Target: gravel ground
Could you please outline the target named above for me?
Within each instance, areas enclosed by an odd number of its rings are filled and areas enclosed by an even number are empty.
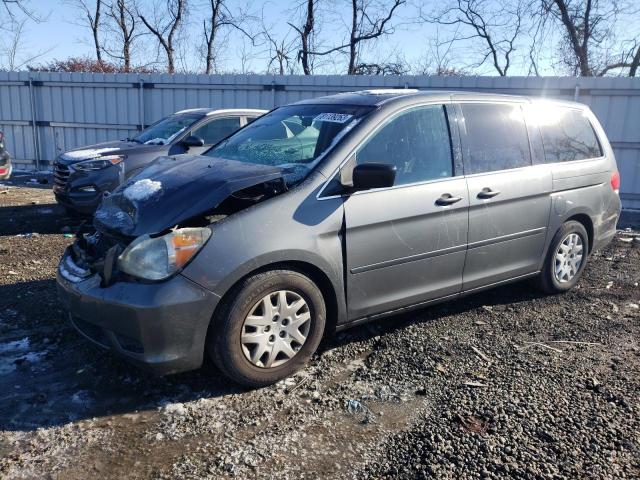
[[[63,234],[77,227],[54,203],[49,187],[18,180],[0,184],[0,477],[5,478],[198,478],[449,478],[639,478],[640,472],[640,245],[629,232],[621,232],[606,250],[594,253],[577,290],[561,296],[543,296],[525,282],[362,326],[327,339],[308,368],[282,383],[258,391],[243,391],[224,380],[209,363],[199,371],[163,378],[149,376],[83,340],[70,327],[56,297],[54,274],[57,261],[70,239]]]

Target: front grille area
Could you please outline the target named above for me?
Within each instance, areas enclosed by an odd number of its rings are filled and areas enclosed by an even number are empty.
[[[70,172],[69,167],[56,161],[54,165],[54,185],[57,190],[65,190],[66,186]]]

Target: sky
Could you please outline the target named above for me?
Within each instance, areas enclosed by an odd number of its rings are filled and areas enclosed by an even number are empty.
[[[79,10],[70,3],[63,0],[29,0],[29,7],[45,20],[37,24],[30,21],[26,26],[23,38],[23,49],[31,54],[46,52],[34,63],[45,63],[50,60],[81,56],[95,56],[89,29],[82,26],[83,20]],[[424,55],[424,48],[427,42],[428,32],[404,25],[406,19],[398,17],[395,33],[381,41],[375,47],[377,51],[383,51],[385,56],[392,56],[401,51],[410,62]],[[253,47],[239,34],[232,32],[222,46],[223,51],[220,68],[226,70],[234,71],[242,69],[243,50],[249,58],[249,67],[256,69],[264,69],[269,60],[266,45]],[[286,23],[289,19],[293,2],[285,0],[269,0],[267,1],[242,3],[237,1],[231,2],[251,11],[258,17],[264,16],[264,24],[275,37],[293,40],[293,35]],[[340,18],[333,17],[323,25],[323,33],[334,39],[342,38],[346,30]],[[197,11],[192,11],[189,18],[188,31],[192,38],[199,38],[202,18]],[[197,62],[201,57],[194,46],[187,56],[187,69],[196,69],[200,66]],[[151,8],[154,4],[154,0],[138,0],[143,8]],[[149,41],[148,58],[155,57],[155,50]],[[254,25],[254,29],[261,29],[261,20]],[[348,10],[344,10],[340,13],[349,14]],[[339,7],[340,1],[333,1]]]
[[[378,63],[400,59],[410,66],[413,74],[421,73],[425,65],[433,70],[435,58],[442,55],[448,58],[447,66],[464,70],[468,73],[480,75],[497,75],[490,63],[479,66],[475,63],[482,55],[483,43],[477,39],[458,42],[449,47],[445,41],[454,35],[465,36],[469,33],[445,27],[416,22],[416,6],[421,0],[416,0],[399,9],[394,19],[395,33],[375,42],[367,43],[360,60]],[[30,9],[44,19],[41,23],[28,22],[21,38],[20,47],[22,58],[29,58],[34,55],[43,54],[30,64],[42,64],[55,59],[84,56],[95,57],[89,29],[82,26],[83,20],[80,11],[68,0],[26,0]],[[269,51],[265,42],[254,46],[239,32],[229,31],[219,48],[219,56],[216,67],[219,73],[242,73],[246,72],[265,73],[269,59]],[[292,6],[300,0],[230,0],[233,9],[239,7],[252,13],[256,19],[251,28],[255,31],[266,29],[274,38],[292,41],[295,35],[285,22],[292,20]],[[200,46],[204,0],[190,0],[192,7],[185,33],[190,39],[184,44],[177,70],[202,72],[204,61]],[[325,0],[322,5],[329,6],[331,11],[318,12],[322,19],[320,36],[323,40],[322,47],[329,48],[343,42],[346,38],[349,2],[345,0]],[[527,39],[523,39],[512,59],[511,75],[526,75],[530,73]],[[322,62],[313,72],[332,74],[346,72],[346,55],[337,54],[330,57],[319,57]],[[154,42],[148,36],[134,57],[135,63],[150,63],[158,58]],[[542,49],[539,65],[542,74],[549,75],[563,74],[551,60],[553,49]],[[165,0],[137,0],[146,12],[159,11]],[[436,8],[443,3],[439,0],[423,0],[424,4]],[[492,5],[499,14],[502,4],[501,0],[495,0]],[[85,0],[91,4],[95,0]]]

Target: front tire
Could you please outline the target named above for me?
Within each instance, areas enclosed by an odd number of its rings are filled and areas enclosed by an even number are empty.
[[[272,384],[291,375],[305,365],[320,343],[326,323],[326,307],[321,291],[310,278],[299,272],[292,270],[272,270],[248,277],[233,289],[224,301],[211,326],[207,343],[209,352],[216,366],[230,379],[248,388],[258,388]]]
[[[576,221],[569,221],[564,223],[553,238],[549,248],[543,269],[538,277],[538,286],[547,293],[561,293],[571,290],[578,282],[587,263],[589,252],[589,243],[587,231],[581,223]]]

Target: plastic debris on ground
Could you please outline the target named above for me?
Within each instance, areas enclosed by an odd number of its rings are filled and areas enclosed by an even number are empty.
[[[362,415],[362,420],[360,421],[364,424],[375,423],[375,416],[373,412],[365,405],[359,401],[354,399],[350,399],[346,401],[345,407],[348,413],[355,415]]]

